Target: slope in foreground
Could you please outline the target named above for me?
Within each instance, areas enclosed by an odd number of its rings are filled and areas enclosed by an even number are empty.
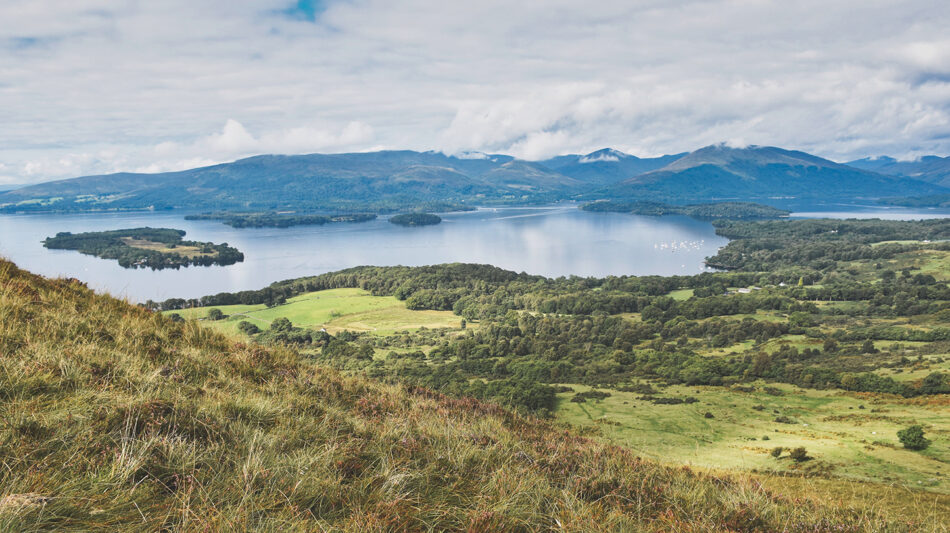
[[[816,531],[913,530],[915,526],[892,522],[862,511],[846,511],[776,495],[749,479],[735,479],[664,467],[638,459],[625,450],[591,441],[550,424],[472,400],[447,398],[423,389],[384,385],[312,365],[292,351],[235,344],[193,322],[182,324],[107,296],[94,294],[76,281],[40,279],[0,259],[0,464],[0,530],[276,530],[661,531]]]

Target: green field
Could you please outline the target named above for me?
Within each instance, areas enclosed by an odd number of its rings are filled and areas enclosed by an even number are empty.
[[[764,392],[765,383],[757,382],[754,393],[725,388],[674,386],[661,390],[664,397],[696,397],[698,403],[660,406],[637,398],[642,394],[609,390],[611,397],[579,403],[568,401],[575,393],[560,393],[556,418],[572,424],[595,428],[602,437],[635,450],[639,454],[669,463],[751,472],[794,473],[912,486],[946,494],[950,493],[948,449],[945,439],[938,439],[923,453],[904,450],[895,433],[911,424],[922,424],[931,437],[950,433],[950,420],[946,398],[932,402],[874,395],[803,389],[791,385],[767,384],[782,391],[780,396]],[[768,454],[776,446],[787,448],[804,446],[813,459],[796,465],[785,453],[779,460]],[[775,422],[777,416],[787,416],[794,424]],[[591,389],[581,385],[568,385],[578,392]],[[708,411],[714,418],[705,418]]]
[[[667,296],[669,296],[675,300],[679,301],[686,300],[693,296],[693,289],[678,289],[680,290],[675,290],[668,293]]]
[[[238,334],[237,325],[242,321],[248,321],[265,330],[275,319],[283,317],[289,319],[295,326],[310,329],[325,329],[332,334],[344,330],[390,336],[398,331],[426,328],[459,328],[461,318],[448,311],[415,311],[406,309],[405,303],[390,296],[383,297],[375,296],[364,290],[352,288],[343,288],[307,293],[288,299],[287,303],[269,308],[264,305],[231,305],[180,310],[166,313],[177,313],[187,319],[199,319],[204,323],[226,333]],[[205,320],[211,309],[218,309],[228,316],[218,321]]]

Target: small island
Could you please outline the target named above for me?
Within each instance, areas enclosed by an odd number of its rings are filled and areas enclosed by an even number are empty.
[[[44,240],[43,244],[46,248],[71,250],[105,259],[116,259],[123,268],[149,268],[156,270],[191,266],[230,265],[244,260],[244,254],[225,243],[220,244],[183,240],[186,231],[174,229],[144,227],[140,228],[73,234],[69,232],[61,232]]]
[[[649,216],[684,215],[703,220],[723,219],[744,220],[760,220],[780,218],[788,216],[791,212],[770,206],[749,202],[724,202],[701,204],[679,205],[671,205],[658,202],[640,201],[628,202],[599,201],[581,205],[582,210],[593,212],[615,212]]]
[[[253,228],[270,227],[283,228],[302,225],[319,225],[342,222],[364,222],[374,220],[378,217],[374,214],[347,214],[325,215],[270,212],[239,213],[229,212],[216,212],[185,216],[185,220],[216,220],[235,228]]]
[[[401,214],[393,216],[389,220],[391,223],[404,226],[420,226],[435,225],[441,223],[442,219],[436,215],[428,213],[410,213],[406,214]]]

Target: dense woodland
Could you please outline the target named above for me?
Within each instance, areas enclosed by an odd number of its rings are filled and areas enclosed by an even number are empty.
[[[243,253],[225,243],[220,244],[183,240],[186,231],[174,229],[145,227],[131,229],[73,234],[69,232],[61,232],[44,240],[44,246],[51,249],[77,250],[81,253],[107,259],[116,259],[123,268],[149,268],[156,270],[171,268],[176,269],[186,266],[230,265],[244,260]],[[146,244],[151,248],[129,245],[136,241]],[[175,250],[189,249],[189,252],[179,253]]]
[[[321,225],[339,222],[364,222],[374,220],[378,217],[374,214],[338,214],[330,215],[308,214],[299,214],[268,212],[244,213],[220,212],[185,216],[185,220],[215,220],[235,228],[249,228],[272,227],[283,228],[301,225]]]
[[[511,272],[485,265],[455,264],[421,267],[363,267],[272,284],[265,289],[146,304],[155,309],[237,304],[279,305],[294,295],[322,289],[355,287],[404,300],[408,309],[450,310],[476,326],[460,332],[424,330],[386,337],[306,331],[287,323],[257,334],[259,342],[296,344],[316,358],[350,370],[361,369],[374,376],[497,401],[539,412],[553,409],[558,383],[576,383],[612,387],[636,387],[645,379],[664,384],[732,386],[759,378],[817,389],[832,388],[913,396],[950,393],[947,374],[936,372],[915,383],[902,383],[874,373],[875,368],[911,366],[920,355],[946,352],[950,346],[950,287],[932,275],[885,267],[893,258],[925,248],[950,251],[950,243],[928,242],[950,238],[950,219],[913,222],[869,220],[787,220],[754,222],[720,221],[716,231],[734,239],[709,261],[729,265],[732,270],[695,275],[552,279]],[[800,349],[790,344],[769,352],[760,348],[767,341],[791,334],[814,340],[814,348]],[[750,348],[735,356],[707,357],[706,351],[747,342]],[[878,350],[874,341],[897,341],[918,343],[899,350]],[[692,290],[689,298],[673,299],[671,291]],[[377,349],[392,352],[383,361],[372,356]],[[922,324],[911,328],[901,325],[911,318]]]

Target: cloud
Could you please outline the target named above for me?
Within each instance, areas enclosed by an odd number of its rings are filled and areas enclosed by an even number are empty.
[[[611,147],[640,156],[674,153],[724,141],[802,149],[839,160],[883,153],[899,157],[950,152],[950,4],[920,0],[899,3],[861,0],[780,2],[776,0],[612,0],[583,4],[567,0],[453,3],[424,0],[250,0],[223,4],[209,0],[130,2],[123,0],[11,0],[0,4],[0,153],[4,179],[25,182],[109,171],[176,168],[256,154],[396,148],[425,150],[503,152],[532,159]]]

